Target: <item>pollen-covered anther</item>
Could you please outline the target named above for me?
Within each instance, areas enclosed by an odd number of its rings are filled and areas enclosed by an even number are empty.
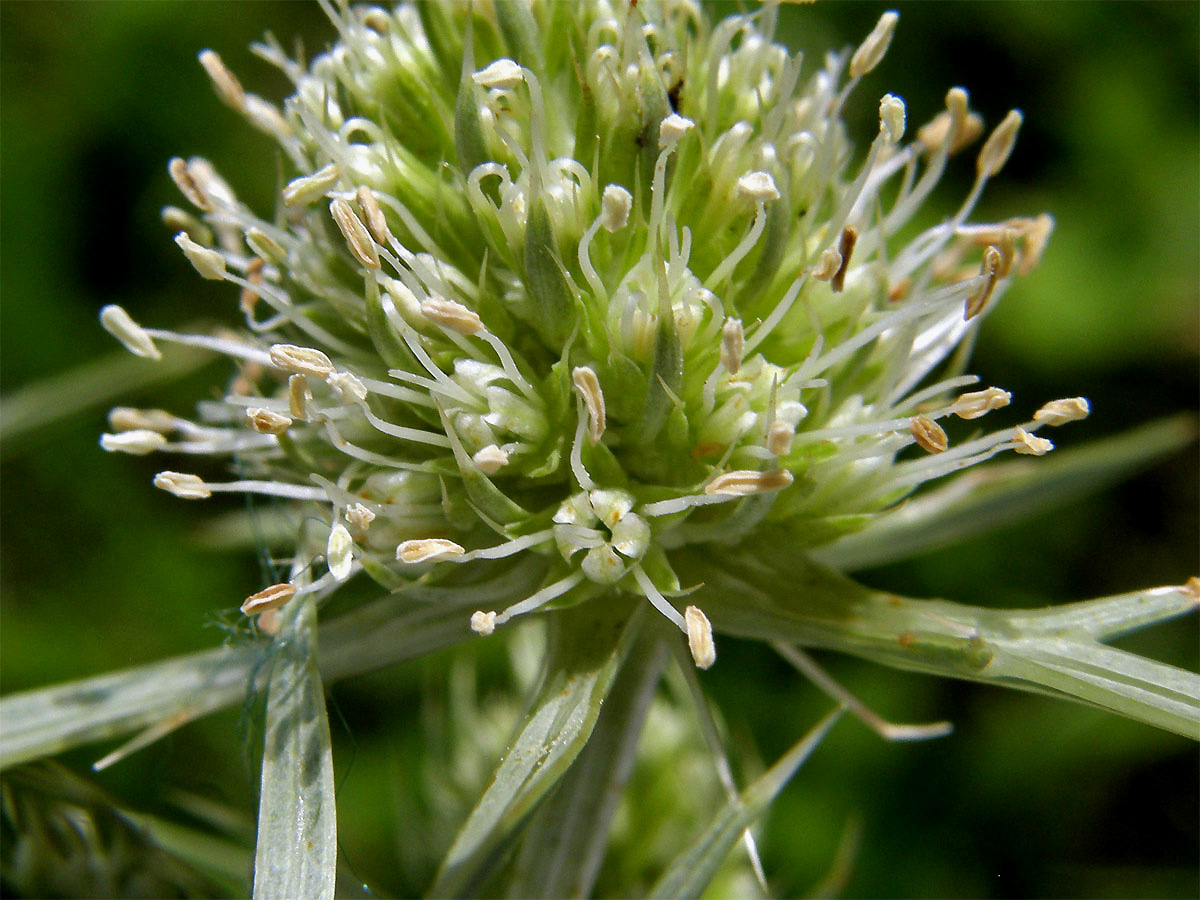
[[[473,631],[483,636],[491,635],[495,630],[497,614],[495,611],[483,612],[485,611],[475,611],[470,618],[470,626]]]
[[[326,559],[329,571],[338,582],[343,581],[351,575],[353,560],[353,540],[348,530],[344,524],[337,522],[332,528],[327,542]]]
[[[1023,231],[1024,247],[1017,264],[1017,273],[1022,276],[1028,275],[1039,264],[1054,226],[1054,218],[1048,214],[1044,213],[1036,217],[1031,224]]]
[[[285,582],[273,585],[247,597],[241,606],[241,611],[249,617],[280,608],[295,596],[298,591],[297,585]]]
[[[676,143],[684,137],[695,125],[694,121],[686,117],[673,113],[661,120],[659,131],[659,146],[664,147]]]
[[[365,400],[368,394],[367,388],[359,378],[350,372],[335,372],[326,377],[326,382],[344,402],[351,403]]]
[[[308,416],[308,404],[312,401],[313,397],[308,385],[305,375],[295,374],[289,377],[288,383],[289,409],[294,419],[306,420]]]
[[[348,522],[355,527],[364,531],[368,530],[370,525],[376,517],[376,514],[363,504],[359,503],[355,503],[346,509],[345,513],[345,517]]]
[[[195,241],[206,247],[212,243],[213,237],[211,230],[192,214],[176,206],[165,206],[162,211],[160,216],[163,223],[174,232],[186,231]]]
[[[303,375],[309,375],[323,379],[335,373],[336,369],[326,354],[316,349],[287,344],[274,344],[269,349],[269,357],[272,364],[281,369]]]
[[[946,433],[937,422],[925,415],[917,415],[910,420],[910,432],[919,446],[927,452],[933,454],[940,453],[946,450],[949,445]]]
[[[251,407],[246,410],[247,423],[251,429],[261,434],[271,434],[278,435],[284,433],[292,425],[293,421],[290,417],[266,408]]]
[[[880,18],[872,31],[856,50],[852,57],[849,68],[850,78],[858,78],[870,72],[882,59],[890,45],[899,16],[895,11],[887,11]]]
[[[484,324],[478,314],[458,302],[434,296],[421,302],[420,309],[424,316],[435,323],[464,335],[474,335],[484,329]]]
[[[246,242],[257,255],[278,265],[284,265],[287,260],[287,252],[280,244],[267,234],[258,228],[253,227],[246,230],[245,234]]]
[[[688,646],[696,666],[701,669],[709,669],[716,660],[716,654],[711,623],[700,609],[694,606],[688,606],[685,610],[684,617],[686,625]]]
[[[330,205],[330,212],[353,256],[362,264],[373,269],[381,268],[377,247],[368,229],[354,212],[349,203],[340,198],[335,198]]]
[[[737,318],[728,318],[723,325],[720,355],[721,363],[730,374],[736,374],[739,370],[744,357],[744,351],[745,343],[743,322]]]
[[[246,107],[246,98],[244,90],[239,81],[225,65],[218,54],[214,51],[207,49],[199,53],[199,61],[210,77],[216,92],[221,101],[231,108],[239,112],[244,112]]]
[[[1023,428],[1016,428],[1013,439],[1015,445],[1013,449],[1016,453],[1024,455],[1042,456],[1054,449],[1054,444],[1049,440],[1030,433]]]
[[[936,152],[949,140],[948,154],[953,155],[971,144],[983,133],[983,119],[978,115],[968,109],[968,93],[959,86],[949,90],[946,96],[947,109],[918,130],[917,139],[928,152]]]
[[[572,378],[575,389],[584,402],[588,417],[588,435],[590,443],[594,445],[602,438],[606,427],[606,409],[604,399],[597,376],[590,367],[580,366],[572,369]]]
[[[786,487],[792,483],[793,477],[789,471],[781,469],[764,472],[751,470],[736,470],[724,473],[711,481],[704,489],[706,495],[746,496],[779,490]]]
[[[170,160],[168,166],[168,173],[185,198],[200,210],[205,211],[211,211],[212,207],[211,201],[197,183],[184,159],[176,157]]]
[[[216,250],[204,247],[196,242],[184,231],[180,231],[174,239],[198,273],[204,278],[210,280],[223,280],[226,275],[226,266],[224,257]]]
[[[896,144],[902,139],[905,130],[906,118],[906,108],[903,100],[892,94],[887,94],[881,99],[879,110],[880,128],[889,143]]]
[[[164,471],[155,475],[153,482],[154,486],[167,491],[177,497],[184,499],[206,499],[211,497],[211,492],[203,480],[198,475],[169,471]]]
[[[981,391],[964,393],[955,400],[952,406],[953,414],[964,420],[978,419],[990,411],[1007,406],[1011,401],[1011,393],[996,387],[989,387]]]
[[[1190,595],[1196,603],[1200,604],[1200,577],[1194,576],[1190,576],[1182,587],[1182,590]]]
[[[751,171],[738,178],[736,186],[739,195],[755,202],[766,202],[778,199],[780,195],[774,179],[769,173],[761,171]]]
[[[494,474],[509,463],[509,454],[500,447],[494,444],[490,444],[477,451],[471,458],[479,470],[488,475]]]
[[[984,143],[977,160],[977,173],[982,177],[992,177],[1000,171],[1010,156],[1015,143],[1017,133],[1023,121],[1022,114],[1017,110],[1011,110]]]
[[[388,228],[385,216],[371,189],[362,184],[357,190],[355,196],[367,227],[375,241],[386,247],[390,244],[392,236]]]
[[[983,311],[995,288],[1003,263],[1003,257],[999,249],[994,246],[989,246],[984,253],[979,275],[986,278],[966,299],[964,319],[970,320]]]
[[[489,89],[510,89],[521,83],[525,79],[521,66],[511,59],[507,58],[502,58],[496,60],[483,69],[472,74],[472,79],[477,85]]]
[[[845,279],[849,266],[850,259],[858,238],[858,230],[851,226],[846,226],[843,230],[839,242],[838,253],[840,257],[839,267],[830,279],[831,291],[840,293],[843,289]]]
[[[601,225],[610,233],[624,228],[627,223],[632,206],[632,194],[621,185],[611,184],[605,187],[602,196],[602,210],[600,218]]]
[[[99,444],[106,452],[121,452],[133,455],[146,455],[160,449],[167,444],[167,439],[158,431],[146,429],[133,429],[114,434],[102,434]]]
[[[341,170],[336,164],[330,163],[318,171],[306,176],[302,176],[294,179],[285,186],[282,193],[284,204],[289,207],[307,204],[321,197],[336,185],[341,176]]]
[[[1033,418],[1036,422],[1050,426],[1059,426],[1066,423],[1086,418],[1090,412],[1090,407],[1086,398],[1079,397],[1051,401],[1043,406],[1033,414]]]
[[[398,561],[408,564],[455,559],[465,555],[465,549],[453,541],[442,539],[418,539],[404,541],[397,547],[396,556]]]
[[[161,353],[145,330],[135,322],[123,308],[113,303],[101,309],[99,318],[103,327],[112,335],[117,338],[126,349],[137,356],[157,360],[162,358]]]
[[[812,276],[819,281],[828,281],[834,277],[837,272],[841,270],[842,264],[842,257],[836,248],[830,247],[823,252],[812,272]]]

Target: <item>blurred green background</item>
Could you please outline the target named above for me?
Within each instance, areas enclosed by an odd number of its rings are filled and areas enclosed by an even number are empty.
[[[315,3],[195,2],[0,3],[0,374],[5,416],[0,450],[0,676],[4,693],[145,662],[220,642],[213,617],[261,585],[256,557],[207,548],[196,537],[206,519],[239,501],[184,504],[148,484],[162,461],[105,455],[96,444],[110,404],[186,409],[224,384],[228,366],[220,361],[167,384],[147,384],[103,401],[124,379],[143,380],[150,364],[124,356],[96,322],[100,306],[118,301],[140,322],[165,327],[201,320],[236,322],[234,293],[196,278],[157,218],[162,205],[180,202],[165,170],[171,155],[208,156],[250,205],[268,210],[277,175],[273,147],[214,99],[195,54],[215,48],[251,91],[281,100],[287,83],[246,49],[267,30],[318,52],[332,32]],[[1051,211],[1058,224],[1042,267],[1011,290],[984,329],[973,371],[1013,392],[1022,411],[1050,398],[1085,394],[1094,417],[1054,436],[1068,447],[1165,414],[1196,409],[1200,259],[1197,43],[1200,5],[1193,2],[826,3],[785,9],[781,38],[807,53],[810,73],[826,48],[854,44],[888,7],[902,17],[888,58],[857,90],[850,105],[862,144],[875,130],[876,99],[889,90],[908,102],[910,128],[935,114],[949,86],[964,85],[990,125],[1017,106],[1026,116],[1016,153],[985,196],[977,219]],[[847,821],[860,823],[860,843],[843,892],[849,896],[1195,897],[1198,893],[1197,750],[1190,742],[1106,715],[1030,696],[896,673],[848,659],[826,658],[829,668],[868,703],[892,719],[951,718],[956,734],[931,744],[887,746],[854,722],[840,725],[775,805],[761,846],[776,894],[802,894],[827,874]],[[994,605],[1039,605],[1179,582],[1200,570],[1196,449],[1194,445],[1120,487],[960,547],[861,575],[866,582],[903,593]],[[446,691],[445,657],[333,687],[342,847],[352,875],[382,896],[419,893],[436,841],[409,809],[430,703]],[[63,760],[131,808],[194,824],[204,818],[196,796],[221,802],[250,847],[255,777],[246,767],[237,711],[191,726],[96,777],[87,770],[107,746],[67,754]],[[760,647],[724,641],[721,663],[704,681],[725,710],[734,740],[771,761],[821,713],[827,701]],[[1195,617],[1127,640],[1128,647],[1194,669],[1199,638]],[[974,169],[968,158],[953,166],[937,197],[948,211],[965,192]],[[15,882],[8,872],[4,894],[42,896],[54,886]],[[493,666],[497,650],[473,650],[482,666]]]

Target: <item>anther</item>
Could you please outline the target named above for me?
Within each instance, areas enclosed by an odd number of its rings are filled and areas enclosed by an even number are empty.
[[[237,78],[229,70],[215,51],[206,49],[199,54],[199,60],[211,79],[215,90],[221,101],[231,108],[239,112],[245,112],[245,93]]]
[[[887,94],[880,100],[879,115],[881,131],[885,136],[889,144],[897,144],[904,135],[906,120],[906,108],[902,99],[892,94]]]
[[[368,530],[370,525],[376,517],[376,514],[363,504],[359,503],[355,503],[346,509],[345,514],[346,520],[352,525],[364,531]]]
[[[356,190],[356,200],[365,219],[365,223],[375,241],[381,245],[388,246],[392,237],[388,228],[385,216],[371,189],[363,185]]]
[[[603,436],[606,426],[606,409],[604,399],[596,373],[590,367],[582,366],[573,368],[572,377],[575,390],[583,400],[588,416],[588,436],[591,444],[596,444]]]
[[[472,74],[472,80],[481,87],[488,88],[510,89],[521,83],[525,79],[521,66],[511,59],[502,58],[496,60],[485,68]]]
[[[177,420],[174,415],[164,410],[155,409],[147,410],[125,407],[114,407],[108,415],[109,426],[115,431],[120,432],[143,429],[154,431],[164,434],[170,433],[177,428]]]
[[[705,486],[704,491],[707,495],[746,496],[779,490],[786,487],[792,483],[793,477],[789,471],[780,469],[766,472],[750,470],[735,470],[722,474]]]
[[[165,446],[167,442],[166,438],[157,431],[146,429],[133,429],[114,434],[102,434],[99,443],[104,450],[110,452],[121,452],[133,455],[146,455]]]
[[[484,325],[479,315],[458,302],[434,296],[420,303],[421,312],[424,316],[434,322],[456,332],[466,335],[473,335],[483,330]]]
[[[347,202],[340,198],[335,198],[330,205],[330,211],[352,254],[359,262],[370,268],[377,269],[381,267],[377,248],[368,230]]]
[[[162,358],[161,353],[145,330],[135,322],[122,307],[114,304],[103,307],[99,316],[102,326],[122,343],[125,348],[137,356],[157,360]]]
[[[279,583],[268,587],[246,598],[241,607],[241,611],[248,616],[252,616],[280,608],[295,596],[299,589],[292,583]]]
[[[720,351],[720,357],[723,367],[731,374],[736,374],[740,368],[744,355],[744,329],[742,321],[736,318],[730,318],[725,321],[722,331],[722,339]]]
[[[602,210],[600,220],[602,226],[610,232],[614,232],[624,227],[627,223],[633,200],[631,193],[624,187],[615,184],[611,184],[605,187],[602,196]]]
[[[785,422],[777,421],[771,425],[768,431],[766,443],[767,448],[774,456],[782,456],[790,452],[794,438],[794,427]]]
[[[858,78],[870,72],[878,64],[885,54],[892,39],[899,16],[895,11],[887,11],[882,15],[872,31],[853,54],[849,68],[850,78]]]
[[[184,231],[194,240],[203,246],[211,245],[213,238],[212,231],[193,215],[184,210],[174,206],[165,206],[161,213],[161,219],[166,226],[175,232]]]
[[[239,299],[239,307],[247,315],[252,315],[259,300],[259,293],[254,289],[263,283],[263,270],[265,263],[262,257],[254,256],[246,266],[245,277],[250,286],[241,288]]]
[[[351,574],[353,559],[352,554],[353,540],[347,528],[339,522],[332,527],[327,543],[326,561],[329,571],[337,581],[344,581]]]
[[[1017,428],[1012,439],[1016,445],[1013,449],[1016,453],[1025,455],[1042,456],[1054,449],[1054,445],[1050,440],[1033,435],[1022,428]]]
[[[1044,213],[1036,217],[1032,224],[1024,232],[1024,251],[1021,255],[1017,267],[1018,274],[1023,276],[1029,274],[1039,264],[1054,225],[1054,219],[1049,215]]]
[[[977,172],[980,177],[991,177],[998,173],[1009,157],[1015,144],[1017,132],[1023,120],[1022,114],[1016,110],[1011,110],[988,138],[981,150],[977,160]]]
[[[952,406],[952,412],[960,418],[967,420],[979,418],[990,411],[1007,406],[1011,401],[1011,393],[996,387],[989,387],[982,391],[964,393],[955,400]]]
[[[438,561],[454,559],[463,556],[465,552],[464,548],[454,542],[443,539],[418,539],[404,541],[397,546],[396,557],[398,561],[409,564],[431,561]]]
[[[206,499],[211,497],[211,492],[200,477],[192,474],[169,471],[163,471],[154,476],[153,482],[155,486],[183,499]]]
[[[497,617],[497,613],[493,611],[487,612],[477,611],[471,615],[470,626],[473,631],[484,636],[492,634],[495,630],[495,621]]]
[[[695,124],[690,118],[673,113],[661,120],[659,131],[659,146],[664,147],[676,143],[684,137]]]
[[[326,382],[338,395],[344,402],[351,403],[365,400],[368,394],[367,388],[359,378],[350,372],[336,372],[325,378]]]
[[[502,448],[494,444],[490,444],[477,451],[471,458],[479,470],[488,475],[494,474],[509,463],[509,455]]]
[[[813,277],[820,281],[829,281],[842,268],[842,257],[836,248],[831,247],[823,251],[812,273]]]
[[[838,250],[840,258],[840,265],[830,280],[830,287],[833,292],[839,292],[843,290],[845,277],[849,266],[850,258],[858,238],[858,231],[853,226],[846,226],[841,235]]]
[[[684,612],[689,649],[696,666],[701,669],[709,669],[715,661],[716,655],[712,626],[703,612],[695,606],[688,606]]]
[[[289,396],[289,409],[294,419],[306,420],[308,416],[308,404],[312,399],[312,393],[308,386],[306,376],[299,374],[290,375],[288,382]]]
[[[266,408],[251,407],[246,410],[247,421],[250,428],[258,433],[278,435],[284,433],[292,424],[293,420],[287,416]]]
[[[994,246],[989,246],[984,252],[979,275],[986,276],[986,280],[967,298],[964,318],[968,321],[983,311],[995,288],[1003,262],[1003,257],[999,249]]]
[[[329,190],[335,186],[341,175],[340,168],[335,164],[331,163],[311,175],[303,176],[294,179],[285,186],[282,193],[283,200],[286,206],[304,205],[322,196]]]
[[[917,415],[910,420],[910,432],[919,446],[930,454],[936,454],[945,451],[948,446],[948,438],[944,431],[937,422],[925,415]]]
[[[259,257],[279,265],[285,264],[287,260],[287,254],[284,248],[276,241],[258,228],[252,227],[246,231],[245,235],[247,244]]]
[[[168,169],[170,176],[183,195],[195,206],[203,211],[211,211],[212,205],[210,200],[197,184],[190,171],[187,162],[181,158],[176,157],[169,160]]]
[[[269,357],[272,364],[281,369],[299,374],[325,378],[337,371],[328,356],[319,350],[287,344],[274,344],[269,349]]]
[[[1089,415],[1090,409],[1088,401],[1083,396],[1052,401],[1046,404],[1033,414],[1033,419],[1037,422],[1050,426],[1058,426],[1066,423],[1083,419]]]
[[[761,171],[753,171],[739,177],[736,184],[736,188],[739,195],[756,202],[766,202],[778,199],[780,195],[774,180],[769,173]]]
[[[226,273],[226,266],[224,257],[216,250],[204,247],[197,243],[184,231],[180,231],[174,239],[198,273],[205,279],[214,280],[224,280]]]

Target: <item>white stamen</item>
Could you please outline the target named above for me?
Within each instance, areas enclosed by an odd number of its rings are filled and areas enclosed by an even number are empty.
[[[701,669],[709,669],[715,661],[716,655],[712,626],[703,612],[695,606],[687,606],[684,615],[689,649],[696,666]]]
[[[465,554],[464,548],[454,542],[443,539],[418,539],[404,541],[397,547],[396,556],[398,561],[408,564],[455,559]]]
[[[323,196],[326,192],[334,187],[341,176],[340,168],[333,162],[312,174],[299,177],[288,183],[283,190],[282,196],[286,206],[305,205]]]
[[[1013,436],[1014,450],[1019,454],[1025,455],[1042,456],[1054,449],[1054,444],[1049,440],[1029,433],[1023,428],[1017,428]]]
[[[594,445],[602,439],[606,426],[606,410],[604,398],[596,374],[590,367],[583,366],[572,369],[572,378],[575,389],[584,402],[588,417],[588,435],[590,443]]]
[[[990,387],[982,391],[964,393],[955,400],[952,406],[952,412],[960,418],[967,420],[975,419],[984,415],[989,411],[1007,406],[1011,401],[1011,393],[995,387]]]
[[[520,65],[508,58],[502,58],[496,60],[485,68],[472,74],[472,79],[476,84],[489,89],[510,89],[521,83],[525,79]]]
[[[133,354],[150,359],[159,360],[163,357],[147,332],[133,320],[123,308],[117,305],[107,305],[100,310],[100,320],[103,327],[116,338]]]
[[[271,364],[281,369],[303,375],[311,375],[323,379],[333,374],[336,370],[328,356],[320,350],[287,344],[274,344],[269,349],[269,356]]]

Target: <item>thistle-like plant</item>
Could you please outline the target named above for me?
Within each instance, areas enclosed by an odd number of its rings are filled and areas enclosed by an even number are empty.
[[[135,355],[157,359],[161,342],[207,347],[238,362],[237,378],[193,416],[118,407],[100,444],[109,451],[220,457],[234,477],[218,481],[173,463],[153,483],[184,500],[231,492],[279,498],[290,544],[281,579],[248,587],[236,636],[216,651],[4,699],[3,763],[27,760],[85,741],[139,731],[109,762],[202,714],[239,701],[250,685],[267,693],[254,896],[332,896],[336,869],[335,790],[323,682],[475,640],[503,640],[519,616],[544,619],[548,634],[522,723],[443,861],[432,894],[588,895],[650,701],[672,657],[689,689],[728,797],[649,889],[656,896],[698,896],[739,839],[758,870],[750,826],[843,711],[896,741],[945,735],[949,724],[892,725],[848,694],[800,648],[836,649],[898,668],[1006,685],[1080,701],[1192,737],[1200,737],[1200,682],[1195,675],[1103,645],[1101,641],[1196,608],[1198,582],[1039,610],[998,610],[879,593],[843,574],[980,530],[1040,489],[1122,468],[1129,458],[1096,453],[983,475],[963,471],[1007,452],[1041,458],[1054,447],[1042,433],[1088,415],[1084,398],[1052,400],[990,429],[1014,397],[964,372],[976,331],[1012,281],[1035,270],[1053,226],[1049,215],[974,223],[975,203],[1012,152],[1022,116],[1014,110],[988,133],[958,87],[931,121],[910,128],[904,101],[890,94],[878,101],[878,131],[858,150],[840,117],[855,85],[882,60],[898,18],[887,12],[858,48],[813,67],[774,42],[776,4],[714,24],[690,2],[492,3],[329,9],[338,43],[305,66],[271,42],[256,49],[295,84],[282,109],[246,91],[212,50],[199,56],[222,101],[277,141],[285,174],[274,211],[253,213],[205,159],[172,159],[168,171],[191,207],[163,211],[181,250],[202,277],[237,285],[245,324],[236,333],[188,334],[142,327],[117,305],[101,310],[101,323]],[[736,786],[696,670],[716,667],[721,634],[760,641],[832,697],[834,710],[750,785]],[[948,163],[972,157],[976,177],[966,198],[930,228],[917,221]],[[349,581],[375,584],[374,598],[334,604]]]

